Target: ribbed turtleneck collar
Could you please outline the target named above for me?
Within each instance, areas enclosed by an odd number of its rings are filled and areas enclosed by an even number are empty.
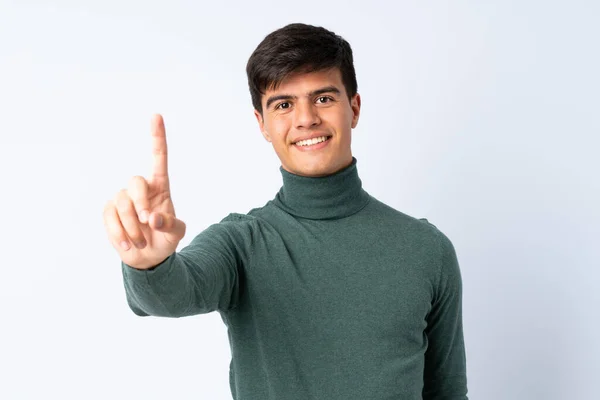
[[[333,219],[342,218],[354,214],[365,206],[369,200],[369,196],[362,188],[362,184],[357,171],[357,160],[353,157],[350,165],[331,175],[320,177],[307,177],[294,174],[289,172],[282,167],[280,169],[283,179],[283,185],[273,201],[275,205],[292,215],[303,218],[312,219]]]

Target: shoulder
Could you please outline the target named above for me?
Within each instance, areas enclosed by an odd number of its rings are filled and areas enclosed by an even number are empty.
[[[366,217],[377,222],[378,225],[385,227],[388,232],[401,236],[406,240],[410,240],[414,245],[427,248],[441,258],[454,255],[454,248],[452,243],[448,236],[435,224],[425,217],[417,217],[398,210],[388,205],[377,199],[372,197],[370,204],[368,208]]]
[[[221,219],[220,224],[242,225],[250,225],[259,223],[262,218],[263,220],[266,214],[272,213],[272,207],[273,209],[272,201],[269,201],[262,206],[256,207],[251,209],[245,213],[239,212],[232,212],[227,215]]]
[[[254,217],[241,213],[232,212],[219,220],[210,224],[194,237],[191,242],[192,245],[200,243],[236,243],[240,244],[247,241],[251,236],[254,229],[255,221]]]
[[[271,205],[270,201],[263,206],[254,208],[245,213],[239,212],[231,212],[223,218],[217,223],[213,224],[210,228],[216,230],[227,231],[232,233],[253,235],[253,233],[264,229],[264,225],[268,223],[269,217],[277,208]]]
[[[405,212],[403,212],[371,196],[371,200],[368,209],[366,210],[368,218],[373,218],[380,223],[383,223],[392,227],[403,231],[408,234],[412,234],[438,242],[440,239],[440,235],[444,236],[437,226],[430,222],[427,218],[414,216]]]
[[[452,286],[454,290],[459,290],[462,284],[462,281],[460,267],[455,248],[448,236],[425,218],[418,219],[431,230],[431,234],[434,241],[436,250],[435,254],[438,261],[438,286],[441,285]]]

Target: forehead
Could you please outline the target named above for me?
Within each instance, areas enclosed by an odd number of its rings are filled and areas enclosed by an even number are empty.
[[[335,86],[343,93],[345,93],[341,77],[341,74],[338,68],[334,68],[330,69],[311,72],[299,72],[291,74],[281,81],[277,88],[268,88],[265,93],[265,96],[282,93],[298,95],[302,95],[324,86]]]

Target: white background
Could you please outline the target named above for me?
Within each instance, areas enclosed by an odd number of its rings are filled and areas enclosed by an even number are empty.
[[[246,212],[271,200],[281,185],[278,158],[257,130],[245,76],[246,59],[266,34],[293,21],[325,26],[346,38],[352,45],[363,107],[360,122],[353,134],[353,149],[365,190],[411,216],[427,218],[450,237],[456,248],[464,281],[464,317],[470,398],[492,400],[598,400],[600,275],[599,94],[600,7],[596,1],[403,1],[398,3],[357,1],[246,2],[0,1],[0,249],[0,399],[231,399],[228,383],[229,348],[225,328],[217,313],[179,319],[139,318],[127,308],[118,257],[108,242],[102,222],[102,206],[136,174],[147,175],[151,168],[149,121],[154,111],[165,115],[173,195],[178,215],[189,227],[180,248],[188,244],[195,235],[230,212]]]

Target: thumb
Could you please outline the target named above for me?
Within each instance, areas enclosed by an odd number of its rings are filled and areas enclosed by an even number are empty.
[[[173,214],[165,213],[152,213],[149,220],[149,224],[152,229],[165,233],[169,241],[174,242],[178,242],[185,236],[186,228],[186,224],[181,220],[176,218]]]

